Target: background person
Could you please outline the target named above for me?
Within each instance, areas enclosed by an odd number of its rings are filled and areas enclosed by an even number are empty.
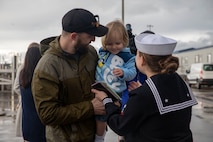
[[[126,24],[126,29],[128,34],[129,40],[128,46],[130,49],[132,54],[136,55],[136,49],[134,39],[135,36],[132,32],[132,28],[131,24]]]
[[[75,8],[67,12],[62,19],[62,32],[60,36],[53,38],[42,39],[41,46],[45,46],[40,48],[46,50],[44,54],[36,67],[33,79],[33,94],[36,107],[42,121],[46,126],[46,137],[48,142],[93,142],[95,138],[95,133],[96,129],[94,116],[98,114],[101,115],[105,114],[103,103],[98,100],[91,91],[91,86],[95,81],[95,70],[97,65],[98,57],[95,48],[90,45],[91,41],[95,41],[95,36],[101,37],[107,33],[109,29],[99,24],[98,16],[95,16],[87,10],[79,8]]]
[[[23,69],[23,64],[21,64],[18,68],[16,73],[16,77],[15,77],[13,89],[14,91],[18,96],[18,101],[19,101],[16,108],[17,108],[16,118],[15,123],[15,135],[18,137],[22,137],[22,109],[21,94],[19,80],[20,71]]]
[[[22,107],[21,96],[20,83],[19,79],[20,77],[20,73],[23,68],[24,64],[21,64],[18,68],[16,74],[16,76],[14,82],[13,88],[14,92],[18,95],[19,101],[17,107],[17,111],[15,125],[15,131],[16,129],[15,133],[17,137],[22,137]],[[39,44],[35,42],[31,43],[28,47],[28,49],[32,47],[39,47]]]
[[[145,36],[145,37],[141,34],[135,37],[135,41],[137,49],[136,61],[136,65],[139,71],[147,75],[147,80],[142,86],[130,92],[130,97],[126,105],[123,110],[123,115],[120,115],[120,107],[116,106],[112,101],[103,91],[99,91],[94,89],[92,90],[100,100],[102,100],[105,105],[106,111],[108,117],[107,122],[111,129],[118,134],[124,136],[126,142],[156,141],[165,142],[163,141],[178,142],[193,142],[192,134],[190,127],[192,108],[197,102],[189,87],[176,72],[178,68],[179,64],[178,58],[173,56],[172,55],[177,42],[174,40],[160,35],[152,34]]]
[[[31,84],[34,71],[35,68],[41,56],[39,49],[39,44],[35,44],[35,42],[32,47],[28,48],[27,52],[26,53],[23,67],[21,71],[20,72],[19,78],[21,94],[22,106],[23,113],[22,114],[22,130],[23,138],[25,141],[32,142],[46,142],[45,135],[45,127],[40,120],[40,119],[35,108],[35,106],[32,93]]]

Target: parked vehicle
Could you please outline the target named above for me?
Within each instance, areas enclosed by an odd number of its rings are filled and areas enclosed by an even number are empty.
[[[201,89],[201,86],[204,85],[209,85],[207,86],[213,85],[213,62],[212,64],[208,63],[193,63],[195,64],[191,64],[190,70],[188,70],[186,71],[187,75],[187,78],[186,79],[189,85],[189,86],[194,85],[199,89]]]

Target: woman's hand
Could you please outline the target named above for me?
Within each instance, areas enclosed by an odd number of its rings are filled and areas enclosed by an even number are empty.
[[[91,91],[95,94],[95,96],[98,100],[103,101],[103,98],[104,100],[107,96],[108,97],[106,93],[104,91],[100,91],[96,89],[92,89]]]
[[[121,103],[118,101],[117,101],[113,103],[119,107],[121,107]]]
[[[142,85],[138,80],[137,82],[133,81],[131,82],[130,82],[128,87],[128,91],[131,91],[141,86]]]

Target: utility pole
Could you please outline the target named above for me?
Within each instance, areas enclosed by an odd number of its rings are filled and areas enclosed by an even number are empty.
[[[155,26],[151,25],[147,25],[149,31],[151,31],[151,28]]]
[[[124,0],[122,0],[122,21],[124,24]]]

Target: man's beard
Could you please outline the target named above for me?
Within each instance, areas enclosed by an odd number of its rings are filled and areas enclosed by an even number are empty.
[[[88,52],[88,45],[90,44],[82,44],[82,42],[79,38],[75,46],[74,47],[77,53],[83,54]]]

